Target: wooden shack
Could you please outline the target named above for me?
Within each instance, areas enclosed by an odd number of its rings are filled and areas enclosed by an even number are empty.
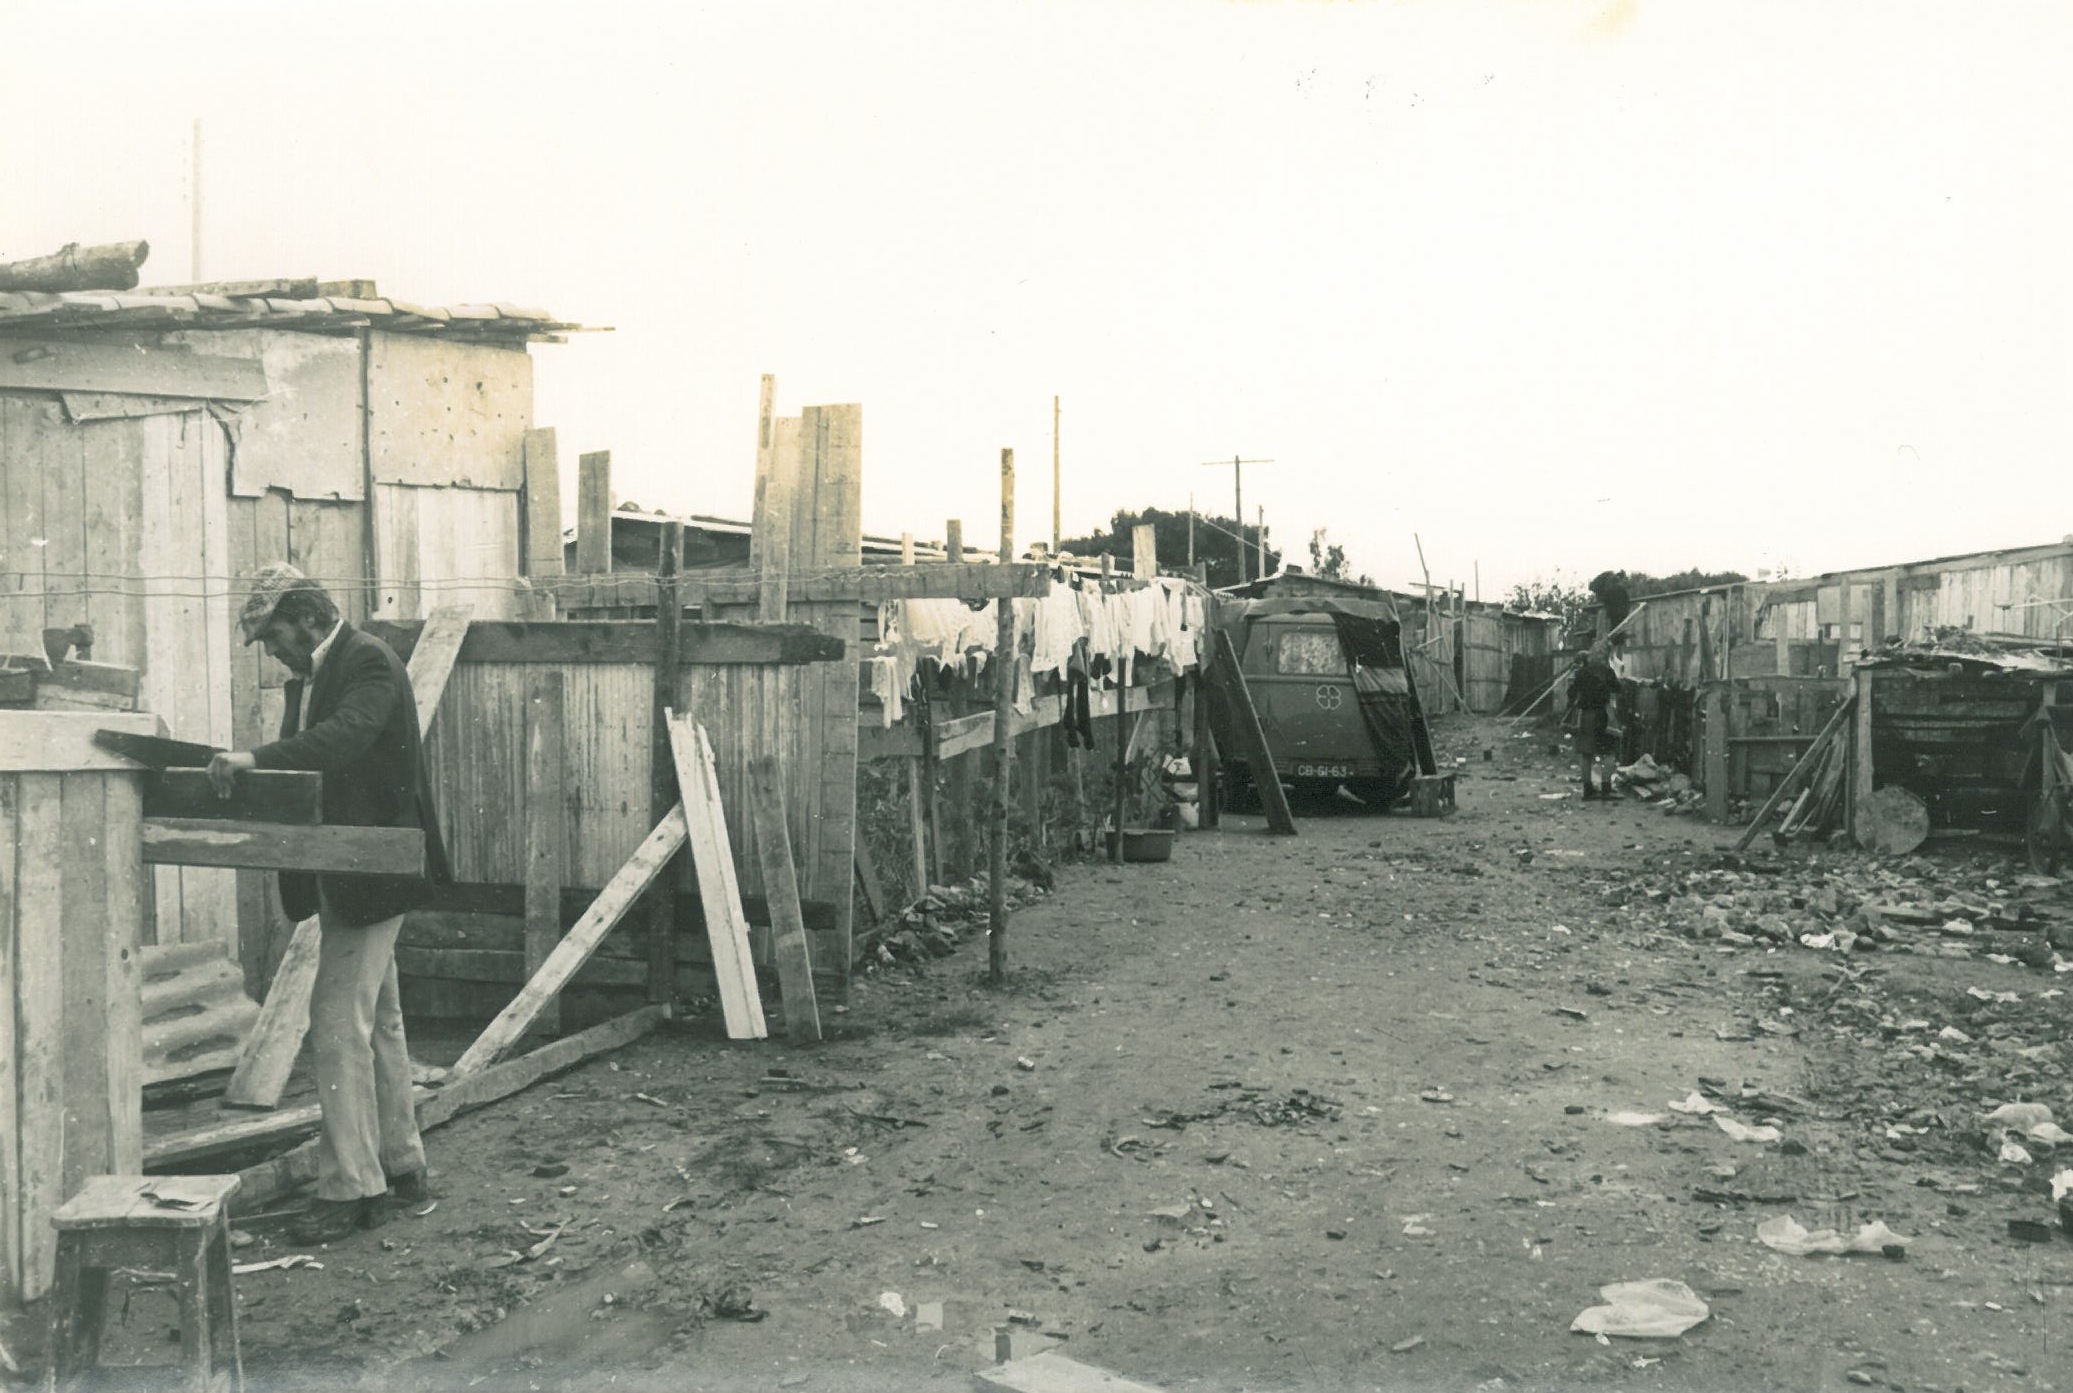
[[[267,560],[286,559],[327,584],[349,619],[418,620],[436,604],[467,604],[483,619],[525,617],[529,550],[559,570],[557,549],[524,546],[527,529],[558,538],[561,512],[551,432],[534,431],[531,343],[558,340],[574,326],[514,305],[420,306],[378,296],[372,284],[300,281],[139,293],[0,293],[0,654],[42,654],[47,630],[77,630],[93,660],[137,669],[141,704],[181,739],[245,748],[278,730],[286,672],[234,637],[243,576]],[[254,994],[279,925],[268,874],[165,866],[157,870],[147,938],[162,943],[213,939],[243,958]]]

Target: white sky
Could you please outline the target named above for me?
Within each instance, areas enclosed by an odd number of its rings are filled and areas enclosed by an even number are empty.
[[[622,500],[746,517],[759,373],[777,374],[780,404],[864,402],[866,529],[935,538],[953,515],[976,542],[996,531],[998,449],[1018,450],[1020,539],[1049,534],[1051,394],[1063,395],[1066,532],[1102,525],[1116,506],[1230,507],[1230,471],[1196,466],[1235,452],[1276,462],[1246,470],[1246,498],[1295,555],[1319,525],[1385,584],[1416,578],[1415,529],[1437,580],[1480,578],[1485,597],[1532,574],[1792,565],[1799,573],[2059,539],[2073,424],[2064,405],[2073,359],[2073,10],[2060,3],[1895,0],[1406,0],[1402,3],[928,3],[584,4],[0,3],[0,258],[143,235],[154,247],[147,284],[189,280],[189,128],[205,122],[205,277],[374,277],[383,292],[419,301],[510,300],[618,331],[537,350],[537,423],[560,427],[563,456],[609,447]]]

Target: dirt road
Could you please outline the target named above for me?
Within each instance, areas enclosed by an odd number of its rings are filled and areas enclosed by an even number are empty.
[[[2066,1121],[2064,1012],[2048,969],[1878,953],[1869,977],[1832,953],[1689,938],[1653,926],[1639,885],[1714,860],[1730,835],[1635,804],[1581,804],[1543,744],[1490,721],[1441,732],[1469,775],[1452,819],[1307,816],[1296,839],[1273,839],[1247,818],[1183,839],[1170,865],[1066,868],[1055,893],[1013,919],[1010,989],[986,990],[982,941],[920,969],[868,978],[822,1048],[731,1045],[702,1029],[656,1037],[432,1134],[437,1208],[315,1254],[325,1266],[242,1278],[247,1367],[267,1386],[374,1382],[386,1387],[967,1388],[1006,1325],[1018,1340],[1173,1389],[1893,1387],[1912,1390],[2063,1385],[2073,1242],[2017,1243],[2005,1220],[2038,1211],[2035,1170],[1999,1166],[1966,1116],[1890,1133],[1918,1108],[1898,1056],[1842,1029],[1839,999],[1878,1015],[1880,992],[1908,998],[1908,1013],[1979,1004],[1967,987],[2013,990],[2062,1028],[2022,1039]],[[1676,1339],[1594,1339],[1569,1327],[1605,1284],[1661,1278],[1688,1283],[1711,1316]],[[1757,1242],[1757,1223],[1784,1213],[1813,1229],[1882,1220],[1907,1240],[1904,1257],[1790,1257]],[[1737,1142],[1710,1116],[1670,1108],[1697,1091],[1780,1141]],[[291,1252],[264,1222],[248,1260]]]

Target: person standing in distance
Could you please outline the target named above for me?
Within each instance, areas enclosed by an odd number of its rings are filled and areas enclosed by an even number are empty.
[[[1611,723],[1611,705],[1618,693],[1619,682],[1603,641],[1590,648],[1573,672],[1568,685],[1568,706],[1577,716],[1575,739],[1581,767],[1584,800],[1612,798],[1611,767],[1617,756],[1606,736]],[[1593,766],[1601,752],[1608,761],[1601,784],[1593,786]]]
[[[282,561],[259,570],[238,623],[246,644],[257,643],[291,671],[280,738],[249,751],[218,753],[207,770],[219,796],[229,797],[242,770],[302,770],[322,773],[324,824],[416,828],[425,833],[425,871],[420,875],[279,872],[282,906],[291,920],[319,917],[320,955],[310,1003],[310,1030],[322,1117],[316,1202],[294,1232],[298,1242],[330,1242],[384,1221],[383,1200],[392,1187],[399,1201],[419,1202],[428,1196],[425,1154],[416,1121],[394,949],[405,911],[425,903],[433,885],[450,879],[422,754],[415,699],[404,664],[385,643],[345,622],[324,587]]]

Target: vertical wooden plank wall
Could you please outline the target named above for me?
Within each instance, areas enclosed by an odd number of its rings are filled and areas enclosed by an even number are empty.
[[[834,911],[834,926],[809,936],[816,970],[847,988],[852,954],[855,806],[861,605],[853,601],[790,603],[789,618],[844,640],[843,659],[791,668],[787,679],[796,691],[799,717],[782,774],[802,899],[820,902]],[[800,418],[797,487],[792,503],[789,559],[792,570],[857,567],[861,564],[860,488],[862,436],[860,404],[807,407]]]
[[[142,911],[141,811],[137,775],[91,753],[91,729],[111,722],[147,734],[164,729],[152,718],[0,712],[0,1030],[8,1048],[0,1051],[0,1304],[17,1305],[41,1297],[50,1285],[55,1243],[49,1215],[92,1174],[137,1172],[142,1166],[139,945]]]

